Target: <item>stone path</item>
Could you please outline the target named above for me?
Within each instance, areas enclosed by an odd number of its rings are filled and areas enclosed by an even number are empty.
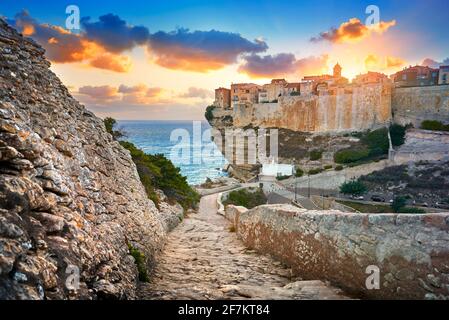
[[[210,195],[202,198],[199,211],[184,220],[168,237],[166,246],[159,259],[150,283],[141,285],[140,295],[142,299],[341,299],[346,297],[339,294],[339,290],[326,286],[322,281],[295,281],[291,276],[291,270],[269,257],[260,255],[253,251],[246,249],[237,237],[236,233],[232,232],[226,219],[216,213],[216,195]]]

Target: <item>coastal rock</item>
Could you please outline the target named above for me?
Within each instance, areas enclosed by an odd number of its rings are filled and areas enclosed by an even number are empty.
[[[147,197],[129,153],[106,132],[103,122],[75,100],[53,72],[49,70],[50,63],[44,58],[44,50],[32,40],[23,37],[0,19],[0,299],[70,299],[135,298],[138,272],[134,260],[129,253],[129,244],[144,254],[148,267],[152,267],[155,254],[160,250],[167,228],[164,216]],[[163,212],[176,211],[175,215],[179,221],[179,207],[162,203]]]

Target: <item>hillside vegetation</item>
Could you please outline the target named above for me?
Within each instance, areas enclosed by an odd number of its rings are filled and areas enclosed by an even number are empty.
[[[182,176],[179,168],[175,167],[173,163],[162,154],[151,155],[145,153],[130,142],[126,141],[118,141],[124,148],[130,151],[132,159],[136,166],[141,181],[149,198],[159,207],[160,200],[156,190],[162,190],[169,200],[178,202],[185,210],[195,207],[199,200],[199,195],[187,182],[186,177]],[[114,137],[123,136],[123,132],[119,134],[114,130],[115,120],[108,118],[105,121],[106,128]]]

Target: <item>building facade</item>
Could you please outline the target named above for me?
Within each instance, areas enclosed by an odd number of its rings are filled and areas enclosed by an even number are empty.
[[[282,96],[284,88],[288,83],[285,79],[273,79],[270,84],[267,84],[263,85],[263,90],[266,91],[267,95],[268,102],[274,102],[278,100],[280,96]]]
[[[441,66],[439,70],[439,77],[438,84],[442,85],[447,84],[449,84],[449,65],[447,66]]]
[[[261,86],[253,83],[243,83],[239,84],[231,84],[231,101],[233,105],[237,104],[258,103],[259,93]]]
[[[231,106],[231,90],[221,87],[217,89],[215,89],[215,100],[214,105],[221,108],[225,109],[229,109]]]
[[[439,82],[439,70],[427,66],[423,66],[415,65],[417,66],[410,67],[398,72],[393,76],[394,82],[396,87],[401,87],[424,86],[428,86],[437,85]]]
[[[358,85],[375,83],[390,82],[390,80],[387,75],[377,72],[373,72],[369,71],[368,73],[364,74],[357,75],[355,79],[353,81],[354,84],[358,84]]]

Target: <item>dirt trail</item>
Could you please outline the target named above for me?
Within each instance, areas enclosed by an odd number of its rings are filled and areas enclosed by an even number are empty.
[[[227,220],[216,213],[216,195],[209,195],[201,199],[199,212],[187,218],[169,235],[163,252],[159,257],[157,266],[152,277],[152,283],[143,284],[140,291],[142,299],[344,299],[337,289],[332,288],[319,281],[296,281],[292,279],[290,270],[271,258],[246,249],[235,233],[230,232]]]

